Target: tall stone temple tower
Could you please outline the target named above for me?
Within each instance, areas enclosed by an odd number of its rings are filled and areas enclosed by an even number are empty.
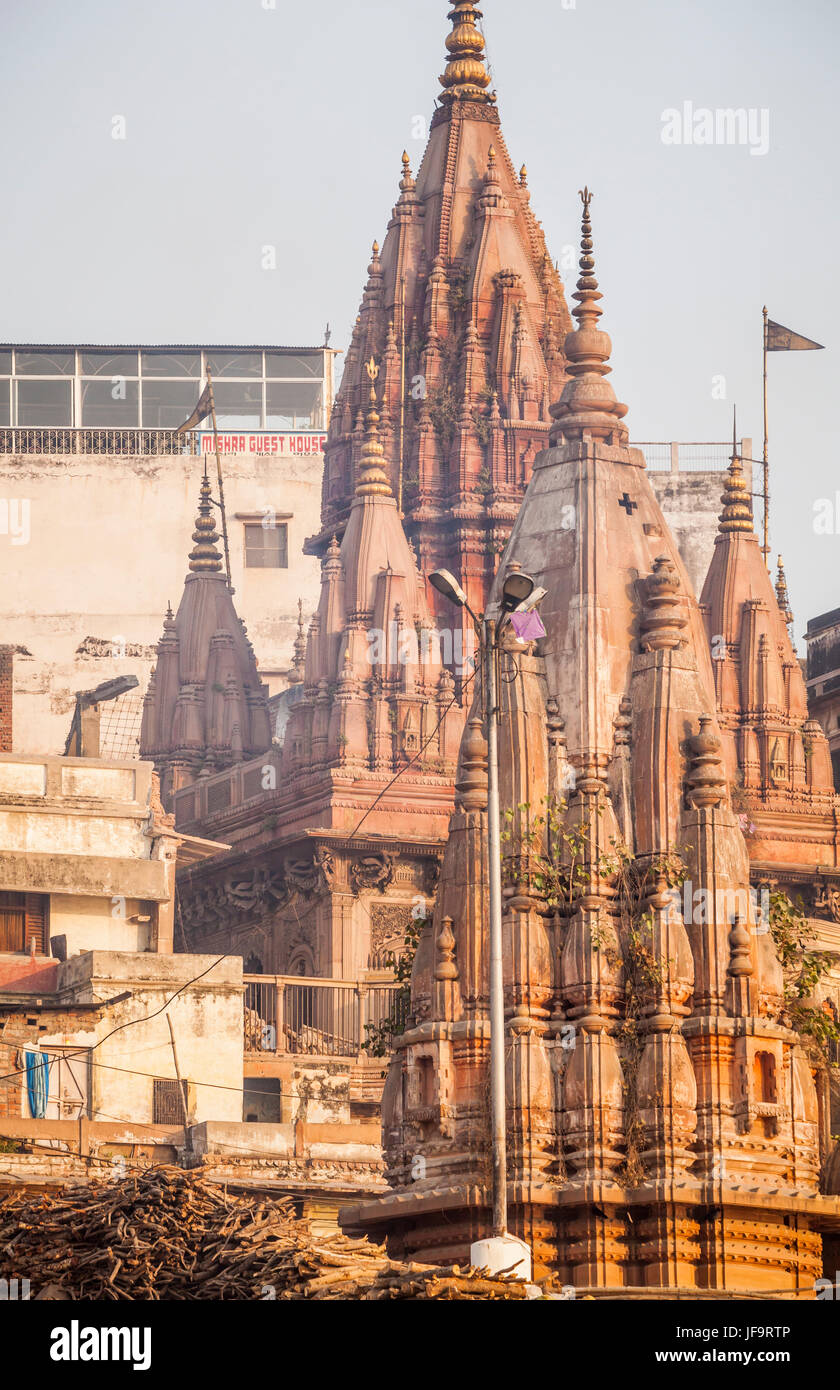
[[[547,251],[543,232],[531,209],[525,168],[517,176],[506,147],[484,57],[484,39],[477,25],[482,12],[472,3],[455,3],[451,9],[446,65],[426,150],[415,178],[404,153],[399,195],[381,249],[374,243],[366,284],[332,417],[325,458],[321,532],[307,543],[307,550],[320,555],[347,524],[364,439],[365,363],[372,355],[381,361],[381,428],[387,471],[424,574],[443,565],[458,577],[477,612],[483,607],[538,453],[548,444],[550,401],[558,399],[566,373],[562,343],[570,325],[562,284]]]
[[[537,457],[489,605],[498,617],[498,589],[508,565],[519,565],[547,591],[540,608],[547,636],[525,644],[503,626],[500,733],[501,812],[509,831],[503,848],[509,1225],[533,1248],[536,1268],[586,1290],[811,1291],[821,1269],[821,1228],[838,1223],[840,1200],[819,1194],[819,1114],[813,1079],[800,1037],[784,1022],[781,961],[749,895],[750,858],[734,796],[738,760],[746,770],[745,791],[791,788],[816,814],[827,796],[825,752],[808,723],[773,592],[719,591],[728,551],[751,548],[733,464],[718,551],[705,597],[712,630],[731,635],[732,605],[743,600],[757,685],[746,720],[731,665],[714,665],[703,616],[613,389],[593,256],[588,194],[585,190],[575,329],[565,338],[566,382],[551,409],[550,440]],[[473,1240],[488,1234],[490,1198],[486,751],[477,698],[461,743],[456,794],[434,917],[421,938],[412,975],[409,1026],[398,1042],[382,1099],[390,1193],[344,1212],[344,1225],[388,1238],[392,1250],[423,1260],[464,1259]],[[436,136],[452,149],[458,101],[483,109],[476,93],[445,105],[426,158],[430,177]],[[452,43],[473,32],[473,7],[460,4]],[[683,877],[705,911],[684,911]],[[769,796],[761,832],[770,838],[775,804]],[[717,714],[716,682],[730,682]],[[496,305],[501,312],[508,287],[498,284]]]

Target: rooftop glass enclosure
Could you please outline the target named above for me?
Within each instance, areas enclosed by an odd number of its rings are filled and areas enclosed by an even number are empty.
[[[0,426],[21,428],[174,429],[187,419],[197,403],[207,369],[212,373],[219,430],[325,430],[332,391],[332,350],[326,348],[236,347],[63,347],[9,345],[0,347]]]

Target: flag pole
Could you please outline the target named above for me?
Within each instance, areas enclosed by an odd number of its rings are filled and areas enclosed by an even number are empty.
[[[769,570],[769,555],[770,551],[769,540],[769,478],[768,445],[767,369],[768,325],[768,311],[765,305],[762,310],[763,318],[763,481],[763,552],[766,564]]]
[[[228,588],[233,592],[232,585],[227,524],[224,496],[222,472],[214,396],[210,371],[208,366],[206,374],[210,398],[211,415],[213,430],[219,493],[219,501],[222,524],[222,532]]]

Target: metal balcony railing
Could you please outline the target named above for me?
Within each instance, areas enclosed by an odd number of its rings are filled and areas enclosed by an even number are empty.
[[[395,984],[329,980],[311,977],[245,975],[244,1032],[246,1053],[288,1054],[356,1059],[361,1053],[369,1035],[368,1028],[378,1026],[395,1014],[401,988]]]
[[[177,435],[173,429],[6,427],[0,429],[0,454],[91,455],[135,455],[172,456],[199,453],[199,434],[195,431]]]
[[[732,451],[732,442],[685,442],[669,441],[639,442],[631,437],[630,445],[643,450],[648,470],[657,472],[668,471],[674,473],[697,472],[722,472],[728,468]],[[742,459],[752,461],[752,439],[743,437],[738,446]]]

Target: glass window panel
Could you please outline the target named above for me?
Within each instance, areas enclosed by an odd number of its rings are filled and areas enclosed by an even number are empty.
[[[46,350],[31,351],[18,348],[15,352],[15,369],[17,375],[40,375],[44,376],[73,375],[75,371],[75,353]]]
[[[11,383],[9,379],[4,379],[0,378],[0,426],[11,426]]]
[[[201,370],[200,352],[172,353],[147,351],[142,354],[142,372],[144,376],[184,378],[199,378]]]
[[[121,376],[134,377],[138,376],[138,353],[82,352],[81,357],[81,373],[85,376]]]
[[[229,429],[260,428],[262,415],[262,383],[221,383],[214,383],[214,397],[216,408],[217,422],[219,429]]]
[[[138,424],[138,408],[139,392],[138,383],[122,377],[116,377],[112,380],[87,380],[82,383],[81,424],[85,427],[116,428],[136,428]]]
[[[267,399],[266,419],[268,428],[276,429],[289,428],[321,428],[323,389],[321,383],[275,383],[269,382],[266,387]]]
[[[12,371],[11,362],[11,350],[0,350],[0,375],[10,376]]]
[[[294,354],[290,353],[266,352],[266,376],[273,378],[323,377],[323,353]]]
[[[142,425],[147,428],[176,428],[189,418],[196,406],[200,393],[200,383],[196,381],[160,381],[144,378],[142,400]],[[209,427],[205,421],[204,428]]]
[[[276,524],[272,527],[264,527],[261,523],[245,525],[245,566],[251,568],[288,568],[288,549],[287,528],[286,524]]]
[[[16,383],[17,397],[17,425],[23,427],[71,427],[73,423],[72,398],[72,381],[30,381],[20,380]]]
[[[211,374],[214,378],[219,377],[262,377],[262,352],[227,352],[225,353],[208,353],[206,358]]]

